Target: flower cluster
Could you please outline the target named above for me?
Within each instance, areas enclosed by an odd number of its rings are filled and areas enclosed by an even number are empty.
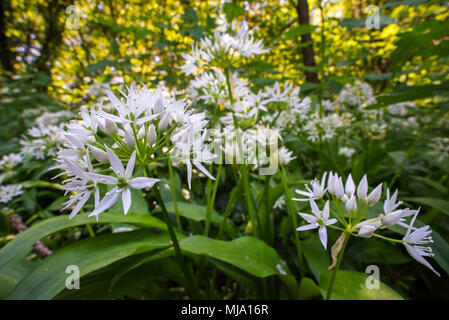
[[[374,208],[370,210],[381,199],[382,193],[382,182],[369,192],[368,180],[365,174],[357,187],[350,173],[344,184],[342,177],[335,173],[325,172],[320,180],[314,179],[310,184],[305,186],[306,190],[296,190],[296,193],[306,198],[292,199],[299,201],[309,201],[312,214],[302,213],[298,214],[309,223],[296,229],[301,231],[319,228],[319,236],[324,247],[327,248],[327,227],[335,228],[354,236],[365,238],[377,237],[394,242],[399,242],[403,244],[412,257],[439,275],[423,257],[428,256],[433,256],[431,248],[422,246],[433,242],[430,236],[431,231],[429,226],[418,228],[414,227],[415,220],[420,210],[412,210],[405,207],[401,208],[402,202],[397,200],[398,193],[397,189],[393,194],[387,187],[386,198],[383,203],[383,212],[379,212]],[[377,231],[394,226],[398,225],[407,229],[406,233],[402,240],[391,239],[377,234]],[[321,211],[318,206],[317,201],[322,201],[325,205]],[[405,217],[413,216],[410,224],[405,223]],[[342,223],[343,229],[334,225],[338,222]],[[326,195],[329,199],[324,202]]]
[[[239,61],[242,57],[246,58],[268,52],[270,50],[262,48],[262,40],[255,40],[251,33],[247,23],[243,22],[238,31],[234,36],[216,29],[213,37],[206,37],[201,40],[200,45],[192,46],[192,50],[191,54],[182,54],[182,57],[186,60],[186,64],[180,68],[187,75],[198,72],[206,63],[210,66],[229,67]]]
[[[82,120],[74,120],[67,124],[67,129],[59,131],[63,146],[59,151],[57,159],[58,165],[54,167],[62,170],[67,179],[62,183],[62,189],[73,193],[63,209],[73,208],[69,218],[76,215],[90,198],[94,197],[95,209],[88,215],[97,217],[100,213],[105,211],[121,198],[125,215],[131,206],[132,198],[131,189],[151,189],[160,179],[153,177],[152,169],[162,161],[169,161],[173,158],[186,163],[189,187],[192,173],[192,164],[214,179],[200,163],[208,163],[213,157],[199,134],[208,122],[204,120],[204,114],[192,114],[186,110],[185,100],[178,100],[163,93],[161,89],[151,90],[144,87],[139,90],[131,86],[121,100],[108,90],[107,97],[113,107],[111,112],[104,111],[101,103],[98,108],[93,106],[90,110],[81,109]],[[108,190],[102,197],[102,190]]]
[[[35,119],[34,126],[28,130],[28,136],[23,137],[20,142],[22,146],[21,151],[22,154],[32,157],[38,160],[42,160],[56,156],[57,149],[60,145],[60,139],[58,135],[62,128],[63,129],[65,125],[64,121],[71,118],[74,115],[68,111],[60,111],[56,112],[45,112]]]
[[[0,185],[0,203],[5,203],[9,202],[13,198],[23,193],[22,186],[23,185],[17,184],[12,184],[8,185]]]
[[[216,31],[214,37],[202,39],[200,44],[192,48],[192,53],[183,55],[186,60],[186,64],[182,68],[183,73],[196,75],[186,92],[193,103],[200,102],[214,106],[214,123],[223,126],[219,135],[227,140],[241,135],[241,146],[237,149],[233,143],[227,144],[221,147],[226,159],[233,159],[239,163],[255,164],[254,168],[259,168],[272,160],[272,156],[277,156],[279,163],[285,165],[295,158],[289,150],[284,146],[277,148],[278,140],[282,140],[277,119],[281,118],[291,118],[292,113],[298,117],[303,117],[310,107],[311,102],[310,98],[299,99],[299,87],[295,87],[293,83],[287,82],[282,85],[277,82],[271,87],[268,86],[257,91],[253,90],[250,83],[238,74],[230,71],[230,67],[236,65],[241,57],[248,57],[268,52],[263,47],[261,41],[255,41],[247,24],[243,24],[233,37],[229,34]],[[260,147],[270,147],[272,153],[267,157],[256,152],[256,145]],[[279,110],[276,114],[271,114],[268,109]],[[217,116],[217,110],[221,112]],[[238,132],[241,128],[244,132]]]

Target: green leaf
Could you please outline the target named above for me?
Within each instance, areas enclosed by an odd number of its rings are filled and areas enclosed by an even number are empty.
[[[319,288],[315,282],[312,279],[305,277],[301,280],[299,287],[299,290],[298,299],[303,300],[309,300],[315,298],[322,298],[322,294]]]
[[[212,239],[204,236],[197,235],[186,238],[179,243],[183,251],[198,255],[204,255],[228,263],[241,269],[257,277],[266,277],[274,275],[280,275],[277,265],[284,265],[274,249],[261,240],[250,236],[246,236],[230,241],[224,241]]]
[[[204,221],[206,218],[207,207],[202,205],[178,201],[177,203],[179,215],[191,220],[198,221]],[[230,236],[235,238],[238,234],[238,230],[231,221],[232,220],[227,219],[225,226],[225,232]],[[212,211],[211,222],[214,224],[220,226],[224,218],[218,214],[215,210]],[[175,213],[174,202],[167,202],[166,207],[169,212]]]
[[[445,215],[449,215],[449,201],[437,198],[423,197],[402,197],[401,200],[402,200],[419,203],[425,205],[429,206],[436,209],[441,212],[447,214]]]
[[[24,257],[31,248],[33,244],[47,236],[59,231],[72,227],[89,224],[98,223],[122,223],[133,224],[148,228],[158,228],[163,230],[167,229],[165,223],[154,217],[147,215],[141,215],[129,213],[127,216],[118,214],[104,213],[99,216],[99,220],[98,222],[92,217],[88,218],[88,215],[79,215],[70,220],[69,220],[67,215],[56,217],[41,221],[25,231],[19,234],[14,240],[10,242],[0,250],[0,267],[15,257],[19,256]]]
[[[244,14],[245,11],[244,8],[236,4],[231,2],[228,2],[224,4],[224,10],[228,22],[232,22],[232,20],[238,17],[243,14]]]
[[[392,75],[391,73],[385,73],[383,74],[365,74],[364,77],[366,80],[373,81],[382,81],[391,79]]]
[[[167,233],[155,235],[145,230],[103,235],[78,241],[55,252],[43,261],[19,283],[7,298],[10,299],[51,299],[66,287],[66,280],[69,275],[66,271],[67,266],[74,265],[78,267],[80,272],[80,277],[88,274],[93,271],[104,267],[114,262],[134,254],[138,254],[160,248],[164,248],[170,246],[170,238]],[[82,286],[82,278],[79,285]]]
[[[10,262],[1,268],[0,275],[0,298],[5,298],[24,277],[35,267],[36,263],[21,258],[19,259],[15,259]]]
[[[382,282],[380,282],[380,289],[368,289],[365,284],[369,275],[361,272],[344,270],[338,270],[333,287],[331,298],[333,300],[403,300],[402,296]],[[330,270],[322,274],[319,286],[323,295],[326,296],[333,270]]]
[[[315,235],[306,241],[301,241],[301,247],[303,251],[305,257],[311,271],[317,281],[320,281],[320,275],[324,272],[328,270],[328,268],[331,264],[329,256],[327,252],[323,247],[317,235]]]
[[[293,39],[299,36],[301,36],[305,34],[310,33],[315,30],[317,26],[309,25],[310,24],[306,25],[303,25],[292,28],[289,31],[285,32],[284,37],[287,39]]]

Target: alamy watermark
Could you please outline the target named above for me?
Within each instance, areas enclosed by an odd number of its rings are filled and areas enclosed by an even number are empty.
[[[366,28],[371,29],[380,29],[380,8],[374,5],[371,5],[366,8],[366,13],[370,14],[365,20],[365,24]]]
[[[81,11],[78,6],[74,5],[71,5],[66,7],[66,13],[71,15],[67,17],[66,21],[65,26],[68,29],[80,29],[80,19]]]
[[[70,290],[75,290],[80,289],[80,271],[78,266],[76,265],[68,265],[66,268],[65,273],[70,275],[66,278],[65,284],[67,289]]]
[[[376,289],[376,290],[380,289],[380,270],[378,266],[376,265],[368,265],[365,271],[365,273],[369,274],[369,275],[366,280],[365,283],[366,288],[370,290]]]

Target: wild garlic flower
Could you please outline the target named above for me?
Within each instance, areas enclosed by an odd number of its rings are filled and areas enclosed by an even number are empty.
[[[310,183],[312,188],[308,187],[310,186],[305,185],[306,191],[298,190],[300,189],[298,189],[294,191],[300,195],[307,197],[302,199],[297,198],[293,198],[293,200],[298,201],[308,201],[312,199],[316,200],[322,198],[327,190],[326,183],[326,178],[327,172],[325,172],[322,177],[321,182],[316,179],[312,180]]]
[[[284,146],[282,146],[278,151],[279,159],[279,163],[282,165],[286,165],[289,163],[293,160],[297,158],[296,156],[292,156],[292,154],[293,152],[289,150]]]
[[[190,161],[202,171],[208,172],[200,163],[209,163],[210,157],[201,151],[208,150],[203,140],[194,139],[205,127],[204,114],[192,114],[186,111],[185,101],[175,99],[163,93],[161,89],[151,90],[144,87],[139,90],[131,86],[121,99],[108,90],[107,97],[113,106],[113,110],[104,111],[101,104],[99,108],[92,107],[89,111],[84,109],[80,111],[82,120],[72,120],[64,130],[60,130],[59,135],[63,147],[59,150],[57,159],[58,165],[53,168],[64,170],[60,175],[67,176],[61,188],[73,194],[65,204],[64,209],[72,209],[70,218],[74,217],[93,195],[95,208],[89,215],[98,218],[99,214],[107,210],[121,198],[124,214],[128,213],[132,200],[131,189],[151,189],[160,179],[153,176],[152,168],[162,161],[169,161],[175,150],[182,151],[176,154],[176,158],[181,158],[186,162],[188,170],[188,184],[191,185],[192,166]]]
[[[216,29],[213,37],[206,37],[200,40],[200,43],[193,46],[191,54],[181,54],[186,61],[185,65],[180,67],[183,73],[188,74],[196,74],[204,67],[212,67],[227,68],[235,64],[242,58],[248,58],[254,55],[259,55],[270,51],[262,46],[262,40],[255,40],[247,23],[244,21],[235,35],[230,34]]]
[[[432,241],[428,236],[431,232],[428,226],[417,229],[413,225],[419,210],[413,210],[402,206],[402,201],[397,201],[398,193],[397,189],[393,194],[387,187],[386,198],[383,203],[383,212],[376,214],[374,210],[370,208],[380,201],[382,194],[382,182],[369,192],[368,178],[365,174],[357,186],[350,173],[345,182],[337,173],[325,172],[320,181],[316,179],[312,180],[310,187],[306,185],[306,191],[296,190],[297,193],[309,199],[292,199],[298,201],[309,200],[313,215],[301,213],[298,214],[310,224],[297,228],[298,232],[320,227],[319,235],[325,249],[327,238],[326,227],[330,227],[338,221],[343,225],[337,229],[344,229],[348,234],[364,238],[378,237],[393,242],[402,242],[412,257],[436,272],[424,259],[423,256],[431,256],[431,249],[420,246]],[[407,228],[407,233],[402,241],[388,238],[384,236],[378,236],[376,232],[397,225]],[[323,211],[319,210],[316,201],[326,202]],[[410,225],[405,224],[406,217],[414,216]],[[337,219],[329,219],[330,215]]]
[[[428,268],[433,271],[436,275],[441,276],[431,265],[424,257],[434,257],[431,247],[422,246],[433,242],[432,238],[430,237],[431,231],[429,226],[427,225],[420,228],[414,228],[413,226],[419,211],[418,209],[413,217],[407,230],[406,234],[403,239],[403,243],[407,251],[414,259]]]
[[[326,227],[333,224],[337,223],[337,219],[333,218],[329,219],[329,199],[325,204],[323,210],[321,211],[313,199],[309,200],[310,205],[313,215],[304,213],[299,213],[300,216],[310,224],[299,227],[295,230],[302,231],[314,229],[318,228],[319,237],[325,249],[327,248],[327,231]]]
[[[429,145],[431,149],[429,153],[430,155],[435,156],[437,157],[437,161],[441,162],[445,159],[449,158],[449,138],[445,137],[436,137],[431,140]]]
[[[11,153],[12,154],[5,155],[0,161],[0,170],[11,170],[23,161],[23,157],[21,154]]]
[[[0,185],[0,203],[7,203],[13,199],[13,198],[18,196],[23,193],[22,186],[21,184],[12,184],[8,185]]]

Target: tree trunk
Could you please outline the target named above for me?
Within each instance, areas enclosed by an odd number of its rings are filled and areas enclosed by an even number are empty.
[[[14,57],[9,48],[8,39],[6,35],[7,26],[6,23],[6,12],[7,8],[11,9],[9,5],[9,1],[1,0],[0,3],[0,49],[1,47],[0,54],[0,58],[3,70],[11,72],[14,71],[14,67],[12,61]]]
[[[306,33],[301,36],[301,43],[309,43],[308,45],[302,48],[303,62],[306,67],[316,67],[316,64],[314,54],[313,44],[311,36],[311,33]],[[293,3],[297,12],[298,22],[301,26],[310,24],[309,17],[309,8],[307,0],[297,0],[297,4]],[[307,82],[312,82],[316,83],[319,82],[317,73],[312,71],[306,71],[305,73]]]

